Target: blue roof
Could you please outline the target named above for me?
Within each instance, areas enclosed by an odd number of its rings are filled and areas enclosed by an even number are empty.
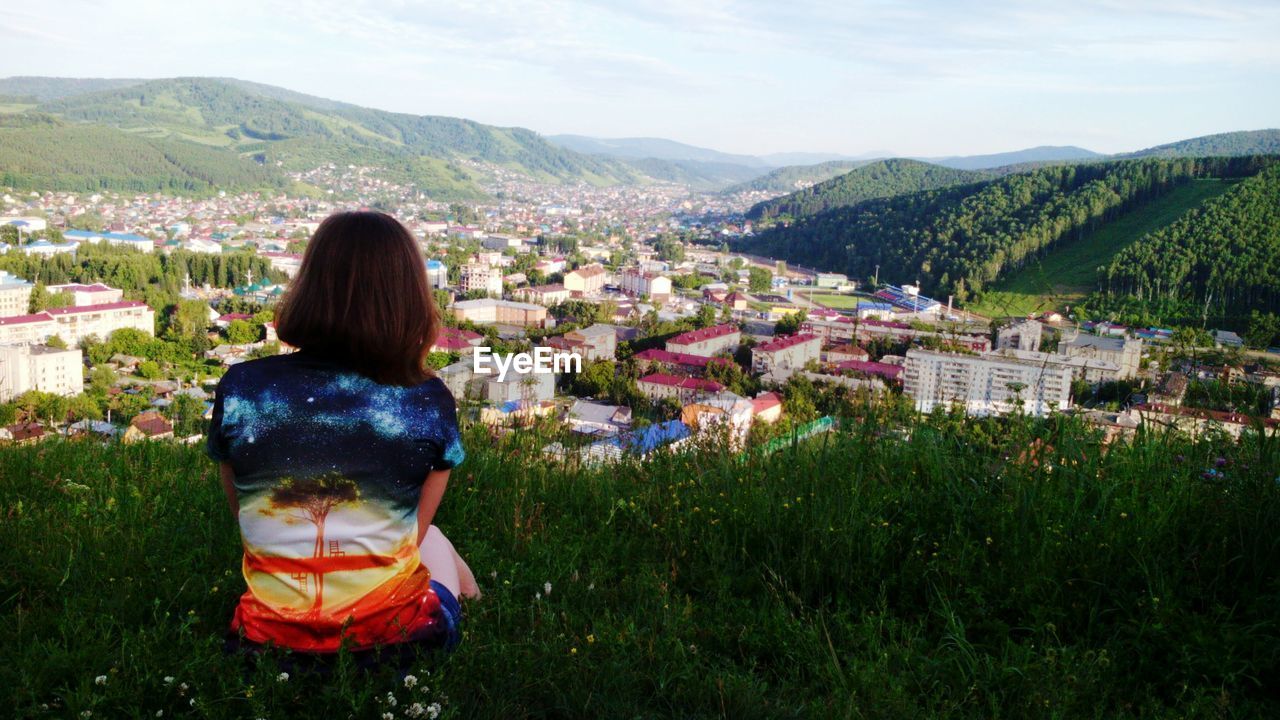
[[[857,310],[892,310],[893,305],[889,303],[877,302],[859,301],[857,305]]]
[[[135,242],[151,242],[150,240],[139,235],[126,233],[100,232],[96,232],[81,230],[68,230],[63,232],[64,238],[77,238],[84,239],[101,238],[111,240],[115,240]]]
[[[30,223],[24,220],[13,220],[7,224],[18,227],[26,227],[30,225]]]
[[[432,259],[426,261],[426,267],[434,270],[443,268],[443,263],[438,260]]]
[[[670,420],[633,431],[620,439],[620,444],[626,449],[638,454],[644,454],[650,452],[659,447],[688,437],[691,433],[691,429],[680,420]]]

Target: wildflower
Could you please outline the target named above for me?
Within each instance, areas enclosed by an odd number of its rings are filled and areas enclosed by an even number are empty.
[[[993,538],[989,536],[985,539],[986,544],[989,545],[993,544]]]
[[[587,643],[590,644],[594,644],[596,639],[594,635],[595,634],[589,634],[586,638]]]
[[[496,570],[492,571],[491,571],[490,575],[492,579],[496,580],[498,574]]]
[[[594,582],[593,582],[588,585],[587,589],[588,591],[592,591],[595,589]],[[1280,482],[1280,479],[1278,479],[1278,482]]]
[[[571,655],[575,655],[578,653],[578,649],[576,647],[572,647],[574,648],[571,648],[570,653]]]
[[[1127,519],[1128,517],[1128,513],[1126,512],[1121,512],[1119,516],[1123,519]]]
[[[403,680],[404,687],[410,689],[414,688],[418,683],[418,678],[411,674],[405,676]]]
[[[164,711],[162,710],[157,710],[155,714],[155,717],[159,718],[163,717]]]
[[[415,702],[405,710],[406,717],[415,718],[423,717],[426,713],[426,708],[421,703]]]
[[[286,682],[291,678],[288,672],[282,672],[277,675],[276,681],[281,683]]]
[[[189,689],[189,685],[184,682],[179,685],[179,689],[180,693],[184,693]]]
[[[80,717],[86,719],[92,716],[92,710],[85,710],[80,713]]]
[[[542,597],[542,595],[540,592],[536,592],[534,598],[535,601],[540,601]]]
[[[189,701],[189,706],[194,707],[196,704],[196,699],[192,697]]]
[[[550,596],[552,589],[552,584],[549,582],[545,582],[543,587],[545,595]]]
[[[381,716],[382,720],[395,720],[394,714],[390,712],[384,712]]]
[[[94,681],[95,685],[101,686],[105,686],[107,683],[107,679],[108,679],[106,675],[98,675]]]
[[[439,715],[441,711],[441,707],[440,703],[433,703],[427,707],[429,720],[435,720]]]
[[[385,700],[387,704],[394,708],[399,703],[393,693],[389,692],[385,695]]]

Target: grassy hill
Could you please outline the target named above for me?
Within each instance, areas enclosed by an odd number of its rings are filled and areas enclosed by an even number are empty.
[[[786,217],[799,219],[854,205],[866,200],[929,190],[942,187],[976,182],[988,178],[986,174],[947,168],[909,159],[891,159],[871,162],[846,173],[791,194],[759,203],[747,211],[747,217],[756,220]]]
[[[1151,434],[1102,450],[1097,435],[1064,419],[1052,422],[934,419],[891,433],[892,420],[872,414],[836,433],[749,463],[710,449],[595,471],[546,461],[536,434],[469,435],[470,458],[455,473],[437,521],[478,572],[485,598],[468,604],[463,645],[444,663],[423,657],[413,689],[387,671],[367,677],[343,667],[329,683],[296,675],[280,679],[271,659],[250,668],[222,654],[221,637],[240,592],[240,543],[211,466],[198,449],[173,445],[110,446],[56,441],[29,448],[0,447],[0,699],[15,717],[307,717],[406,717],[412,702],[443,701],[446,717],[730,717],[735,718],[1262,717],[1280,714],[1280,591],[1274,576],[1280,561],[1280,447],[1274,441],[1194,442]]]
[[[429,194],[444,199],[479,196],[477,178],[459,164],[459,160],[473,160],[506,168],[545,182],[584,182],[602,184],[637,181],[639,172],[617,162],[582,155],[552,145],[533,132],[522,128],[499,128],[456,118],[399,114],[370,109],[243,81],[208,78],[174,78],[56,97],[40,104],[36,110],[74,122],[120,129],[148,138],[223,149],[287,169],[308,169],[330,161],[393,167]]]
[[[1165,195],[1122,214],[1076,241],[1066,243],[997,283],[966,309],[993,317],[1020,316],[1054,310],[1077,304],[1099,288],[1099,283],[1105,276],[1105,268],[1116,254],[1145,235],[1163,228],[1206,201],[1223,194],[1234,182],[1215,178],[1203,178],[1178,186]]]

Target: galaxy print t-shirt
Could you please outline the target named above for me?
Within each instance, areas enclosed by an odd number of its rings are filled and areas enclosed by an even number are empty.
[[[445,640],[442,611],[417,547],[417,506],[427,472],[455,467],[464,459],[453,396],[438,378],[410,387],[382,385],[326,359],[301,352],[233,365],[219,383],[208,440],[208,455],[233,466],[244,549],[243,572],[247,585],[231,625],[249,640],[313,652],[335,652],[345,640],[354,650],[401,641]]]

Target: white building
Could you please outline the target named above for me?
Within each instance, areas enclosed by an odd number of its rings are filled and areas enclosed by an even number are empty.
[[[61,293],[70,297],[73,306],[79,307],[119,302],[123,300],[123,290],[110,287],[104,284],[99,283],[88,285],[72,283],[73,284],[51,285],[46,288],[51,293]]]
[[[0,345],[0,402],[6,402],[24,393],[32,390],[66,396],[83,392],[83,357],[80,349],[61,349],[38,345]]]
[[[666,341],[665,348],[667,352],[709,357],[724,353],[733,353],[741,343],[741,332],[736,325],[724,324],[683,333]]]
[[[1128,378],[1136,376],[1140,368],[1143,343],[1141,339],[1124,337],[1108,337],[1075,332],[1074,336],[1065,337],[1059,345],[1059,354],[1069,357],[1093,359],[1116,364],[1120,368],[1119,378]]]
[[[637,269],[629,269],[623,271],[618,278],[619,289],[623,292],[638,297],[647,296],[658,302],[664,301],[672,294],[672,284],[669,278],[654,273],[641,271]]]
[[[1057,366],[1049,366],[1012,357],[960,354],[913,349],[908,351],[904,371],[904,392],[912,398],[918,412],[929,413],[936,407],[959,407],[968,414],[981,416],[1006,414],[1019,410],[1034,417],[1068,409],[1072,375],[1068,368]]]
[[[461,270],[460,287],[464,293],[479,291],[491,296],[501,296],[503,289],[503,273],[501,268],[481,263],[470,263],[463,266]]]
[[[604,267],[599,264],[588,264],[564,274],[563,284],[570,292],[582,295],[590,295],[600,292],[603,288],[607,280],[608,274]]]
[[[775,339],[752,348],[752,367],[756,373],[766,373],[785,372],[803,368],[808,362],[820,360],[822,340],[818,335],[802,333]]]
[[[35,325],[37,333],[44,332],[44,336],[33,340],[6,340],[4,325],[0,325],[0,343],[12,341],[21,342],[42,342],[49,337],[56,334],[70,346],[75,346],[84,338],[93,335],[100,339],[105,339],[114,331],[125,328],[133,328],[154,336],[155,312],[143,302],[123,301],[111,303],[78,307],[52,308],[28,317],[45,319],[52,324],[45,325],[37,320],[27,324]]]
[[[29,307],[30,297],[34,287],[33,283],[0,270],[0,317],[9,317],[27,314]]]
[[[195,253],[212,254],[220,254],[224,251],[222,244],[211,239],[201,238],[191,238],[182,243],[182,249]]]
[[[429,286],[434,289],[444,288],[448,286],[448,266],[439,260],[433,259],[426,260],[426,271]]]
[[[151,239],[128,233],[99,232],[83,230],[68,230],[63,233],[64,239],[74,244],[85,242],[93,244],[104,242],[110,245],[133,248],[144,253],[152,253],[155,248],[155,243]]]
[[[1035,320],[1025,320],[1000,329],[997,334],[996,349],[1012,349],[1026,351],[1039,351],[1043,332],[1043,327],[1041,323]]]

